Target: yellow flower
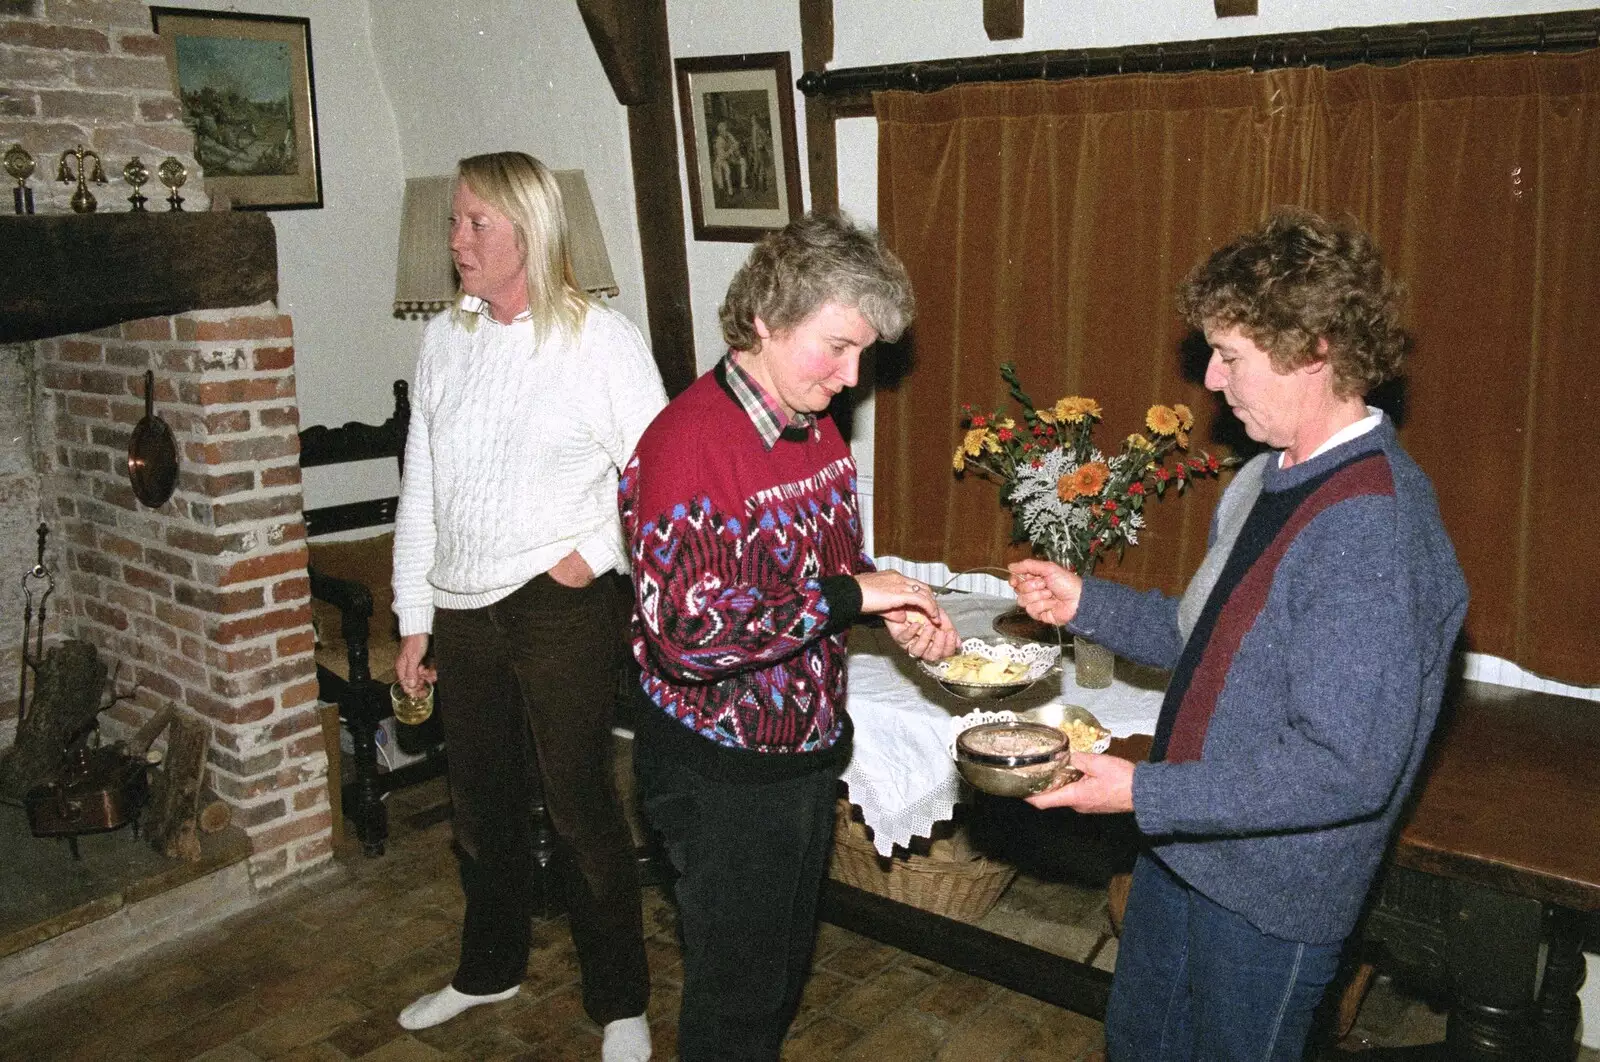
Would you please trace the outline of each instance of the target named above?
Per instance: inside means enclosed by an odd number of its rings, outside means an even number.
[[[965,454],[963,449],[958,447],[953,454],[952,465],[954,471],[959,472],[964,471],[965,463]]]
[[[1060,478],[1057,485],[1058,498],[1063,502],[1069,502],[1079,497],[1098,495],[1110,478],[1110,468],[1104,462],[1092,462],[1081,466],[1073,472]]]
[[[996,421],[995,428],[1000,429],[1015,429],[1015,422],[1012,418],[1004,417]]]
[[[1052,425],[1056,423],[1056,416],[1052,410],[1044,409],[1034,411],[1041,422]]]
[[[1165,436],[1174,436],[1181,430],[1181,422],[1177,413],[1171,408],[1164,405],[1154,405],[1147,410],[1146,423],[1147,427],[1155,434]]]
[[[1189,441],[1189,433],[1185,430],[1181,430],[1175,434],[1178,447],[1186,449]]]
[[[1193,427],[1194,419],[1192,412],[1185,404],[1175,404],[1172,408],[1174,413],[1178,416],[1182,431],[1187,432]]]
[[[1141,434],[1135,433],[1127,437],[1126,444],[1127,448],[1131,450],[1142,450],[1147,451],[1155,449],[1153,444]]]
[[[972,428],[966,432],[961,448],[967,455],[974,456],[980,455],[988,430],[984,428]]]
[[[1056,404],[1053,411],[1056,418],[1065,423],[1079,423],[1087,417],[1098,419],[1102,416],[1101,408],[1095,400],[1078,396],[1071,396],[1060,399]]]

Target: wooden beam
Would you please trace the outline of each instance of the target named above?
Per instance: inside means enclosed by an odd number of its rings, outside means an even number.
[[[628,106],[629,134],[650,337],[654,357],[669,396],[675,396],[694,381],[696,370],[683,200],[678,165],[678,134],[665,0],[633,0],[628,4],[641,46],[641,70],[649,89],[643,102]]]
[[[829,100],[818,98],[806,102],[806,146],[809,170],[810,210],[826,213],[839,211],[836,122],[837,116]]]
[[[1258,14],[1258,0],[1214,0],[1214,7],[1217,17],[1252,16]]]
[[[696,376],[682,197],[678,171],[678,144],[672,86],[673,79],[664,0],[577,0],[577,6],[618,101],[627,107],[632,167],[651,349],[669,396],[679,394]]]
[[[810,198],[810,210],[833,213],[839,209],[837,164],[836,115],[829,101],[819,98],[806,100],[805,118]],[[833,59],[834,47],[833,0],[799,0],[802,65],[804,71],[823,71]]]
[[[1024,33],[1024,0],[983,0],[983,24],[988,37],[991,41],[1020,39]],[[1219,4],[1225,0],[1218,0]]]
[[[636,5],[625,0],[577,0],[578,7],[604,70],[619,101],[628,106],[643,104],[658,87],[651,84],[647,59],[648,44],[643,35],[646,20],[636,18]]]
[[[802,46],[801,59],[803,71],[824,69],[834,58],[833,0],[799,0]]]
[[[5,250],[0,266],[0,344],[93,330],[129,320],[177,314],[191,310],[251,305],[277,298],[276,236],[269,215],[258,212],[168,212],[144,213],[38,215],[0,218],[0,244]]]

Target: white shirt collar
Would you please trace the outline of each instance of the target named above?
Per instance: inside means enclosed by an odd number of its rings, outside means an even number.
[[[1336,432],[1304,459],[1308,461],[1333,448],[1358,437],[1376,428],[1381,422],[1383,414],[1380,410],[1370,405],[1366,407],[1368,416]],[[1282,468],[1283,455],[1280,451],[1277,467]]]
[[[463,312],[476,313],[493,320],[488,303],[484,300],[474,296],[463,294],[460,298],[459,307]],[[516,323],[531,320],[531,308],[526,308],[514,318],[512,323]]]

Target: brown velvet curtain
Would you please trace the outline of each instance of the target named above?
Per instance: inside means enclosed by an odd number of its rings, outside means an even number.
[[[993,484],[951,474],[960,404],[1004,405],[998,365],[1013,360],[1036,403],[1077,392],[1097,399],[1107,414],[1097,440],[1114,449],[1153,402],[1186,402],[1197,414],[1196,447],[1250,446],[1227,411],[1201,387],[1205,345],[1175,317],[1174,289],[1192,265],[1284,203],[1354,218],[1373,234],[1409,290],[1406,321],[1416,340],[1406,380],[1375,400],[1397,415],[1405,445],[1432,478],[1472,592],[1467,644],[1568,684],[1600,684],[1600,465],[1592,446],[1600,411],[1600,52],[1420,61],[1401,66],[1128,76],[964,86],[933,94],[879,94],[880,229],[911,270],[920,310],[900,365],[886,355],[877,400],[874,489],[877,551],[969,569],[1017,555]],[[1210,483],[1148,505],[1146,534],[1107,575],[1176,593],[1199,564],[1219,485]]]

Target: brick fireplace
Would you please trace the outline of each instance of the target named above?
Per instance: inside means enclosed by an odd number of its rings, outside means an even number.
[[[46,523],[55,578],[47,644],[72,636],[94,644],[111,669],[117,702],[99,718],[104,739],[124,737],[166,704],[206,723],[212,734],[207,781],[251,839],[250,875],[257,888],[272,885],[331,858],[331,813],[316,688],[298,452],[293,326],[276,308],[276,259],[267,215],[128,214],[121,183],[90,187],[102,204],[96,216],[66,217],[71,187],[53,182],[58,154],[80,144],[98,151],[113,182],[134,153],[151,166],[176,154],[194,175],[184,190],[190,212],[208,205],[146,5],[138,0],[11,0],[0,7],[0,151],[18,142],[39,160],[33,182],[38,218],[3,218],[7,252],[0,271],[0,496],[7,513],[0,525],[0,601],[8,627],[0,633],[0,748],[14,732],[21,611],[15,580],[34,562],[33,526]],[[154,510],[135,499],[127,474],[127,448],[144,408],[145,371],[155,373],[155,409],[177,438],[180,472],[174,496]]]
[[[131,731],[162,706],[171,703],[211,723],[210,784],[252,839],[252,878],[265,885],[331,856],[325,757],[318,713],[299,469],[291,322],[270,303],[131,321],[97,331],[34,343],[38,393],[48,441],[42,443],[41,512],[57,539],[61,631],[94,643],[116,671],[115,685],[130,695],[101,716]],[[156,412],[167,421],[179,444],[178,490],[157,510],[137,502],[126,477],[126,454],[134,426],[142,416],[145,369],[155,371]]]

